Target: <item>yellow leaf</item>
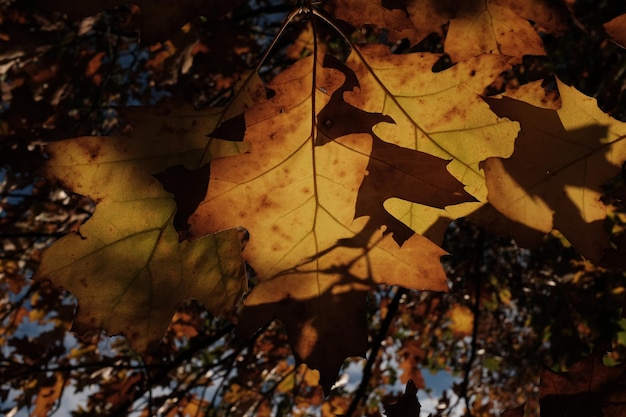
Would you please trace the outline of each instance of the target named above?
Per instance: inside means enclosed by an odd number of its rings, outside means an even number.
[[[597,101],[558,81],[562,105],[558,110],[539,107],[505,97],[488,101],[492,109],[502,117],[514,117],[521,122],[522,129],[516,143],[515,151],[509,159],[489,158],[484,164],[489,192],[489,202],[499,211],[511,219],[544,233],[557,229],[584,255],[592,260],[599,260],[609,243],[603,227],[607,209],[600,199],[602,191],[601,185],[621,172],[621,166],[626,158],[626,124],[610,117],[597,108]],[[534,89],[530,85],[530,95],[534,95]],[[518,93],[517,97],[524,98],[524,93]]]
[[[463,189],[463,183],[477,193],[485,187],[477,163],[491,155],[510,155],[518,124],[497,118],[477,95],[506,67],[506,57],[486,56],[436,75],[429,71],[438,56],[421,54],[391,55],[386,48],[364,48],[361,52],[367,64],[353,55],[345,65],[330,56],[303,59],[276,77],[268,87],[275,95],[259,102],[245,113],[245,138],[250,144],[250,152],[213,161],[207,197],[189,219],[192,235],[202,235],[241,224],[251,233],[244,254],[259,275],[259,283],[247,298],[239,329],[246,335],[268,320],[279,318],[285,323],[297,359],[320,371],[321,385],[329,389],[341,364],[347,356],[363,355],[367,345],[365,322],[365,291],[375,284],[386,283],[420,289],[447,290],[446,278],[439,260],[445,251],[417,233],[428,229],[452,205],[475,199]],[[391,197],[399,197],[433,210],[434,214],[425,220],[416,212],[406,226],[387,212],[383,205]],[[444,98],[454,90],[456,103],[462,97],[466,108]],[[455,156],[466,156],[449,162]]]
[[[472,334],[473,329],[474,315],[472,311],[468,307],[456,304],[447,313],[451,321],[450,327],[453,332],[456,336],[468,336]]]
[[[246,287],[237,231],[233,229],[192,241],[179,242],[179,235],[175,228],[178,212],[175,201],[154,176],[172,165],[198,167],[206,157],[239,153],[239,145],[216,140],[207,141],[203,134],[217,123],[221,114],[219,110],[196,112],[188,109],[176,110],[161,108],[135,108],[129,112],[137,126],[130,136],[110,137],[86,137],[53,143],[46,148],[49,158],[43,172],[49,179],[58,181],[75,192],[89,196],[97,202],[95,214],[75,233],[65,236],[44,253],[41,266],[36,275],[37,280],[49,279],[56,285],[71,291],[80,301],[75,326],[79,332],[101,327],[111,334],[125,334],[135,349],[142,352],[158,343],[179,303],[189,298],[196,298],[215,314],[230,315]]]
[[[484,90],[498,75],[508,67],[508,58],[494,55],[482,55],[456,65],[440,73],[432,73],[431,68],[441,56],[436,54],[389,55],[386,47],[372,46],[361,50],[366,63],[354,62],[361,84],[361,89],[369,93],[364,97],[359,97],[359,102],[370,111],[379,111],[392,117],[396,125],[379,124],[374,131],[387,141],[405,148],[425,152],[450,161],[446,168],[450,174],[465,185],[465,190],[479,201],[441,207],[412,203],[406,199],[392,198],[384,202],[385,209],[416,231],[436,243],[440,242],[450,219],[466,216],[486,202],[487,191],[483,172],[479,169],[479,162],[491,156],[508,157],[513,151],[514,140],[519,130],[519,124],[497,116],[480,97]]]

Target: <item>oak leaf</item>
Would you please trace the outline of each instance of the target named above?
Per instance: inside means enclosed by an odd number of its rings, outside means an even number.
[[[444,51],[457,63],[484,53],[494,53],[512,57],[511,63],[519,63],[524,55],[546,55],[538,30],[559,35],[567,29],[564,17],[569,14],[564,6],[547,0],[524,2],[513,0],[405,0],[405,10],[398,9],[390,10],[384,7],[381,1],[334,0],[329,3],[336,17],[346,20],[354,26],[361,27],[370,24],[389,29],[390,40],[407,38],[412,46],[433,32],[444,36],[444,27],[449,24],[445,36]]]
[[[398,352],[402,358],[399,362],[398,368],[401,372],[399,378],[400,382],[406,383],[410,380],[414,383],[417,388],[425,388],[425,383],[424,378],[421,372],[420,365],[424,359],[426,354],[420,340],[412,339],[402,340],[402,345]]]
[[[524,55],[546,55],[543,44],[537,32],[527,19],[518,15],[510,6],[511,1],[499,1],[489,0],[485,1],[464,1],[451,21],[444,45],[444,49],[455,63],[483,53],[492,53],[515,57],[511,63],[519,63]]]
[[[553,111],[551,100],[546,101],[548,108],[536,107],[542,105],[534,98],[536,106],[507,97],[487,100],[493,111],[503,117],[510,117],[519,121],[522,127],[513,155],[509,159],[491,158],[485,161],[484,166],[489,192],[488,201],[499,211],[513,220],[545,233],[557,228],[584,255],[593,260],[599,260],[609,243],[603,224],[607,209],[600,199],[602,184],[621,172],[621,166],[626,158],[626,124],[613,119],[598,108],[597,101],[558,81],[558,87],[561,97],[561,107]],[[516,96],[532,102],[536,90],[531,84],[528,96],[524,94],[524,88]]]
[[[416,29],[420,31],[420,39],[432,33],[443,35],[443,29],[449,22],[459,8],[458,0],[407,0],[406,8],[409,17]]]
[[[429,54],[389,55],[385,47],[373,46],[361,50],[365,63],[355,59],[353,64],[362,86],[369,94],[352,97],[348,94],[347,101],[352,100],[367,110],[386,114],[393,118],[395,125],[378,124],[373,131],[390,144],[381,146],[375,141],[373,153],[380,150],[383,155],[392,144],[404,150],[404,155],[410,155],[409,149],[450,161],[445,169],[458,181],[464,183],[464,190],[474,198],[462,204],[447,203],[445,208],[424,198],[445,194],[450,195],[450,184],[446,187],[438,183],[441,193],[435,191],[414,183],[403,187],[405,195],[388,196],[383,206],[389,213],[417,232],[437,243],[442,241],[444,232],[451,219],[466,216],[485,203],[487,194],[484,175],[479,166],[481,161],[491,156],[506,157],[512,155],[514,142],[519,129],[519,123],[495,115],[480,97],[486,86],[492,83],[508,66],[508,57],[485,54],[458,64],[442,72],[434,73],[431,69],[441,55]],[[412,169],[422,169],[426,178],[429,165],[422,161]],[[384,184],[377,184],[379,190]]]
[[[154,176],[169,167],[194,168],[210,157],[240,152],[241,144],[215,140],[208,141],[201,132],[214,128],[222,113],[217,110],[198,112],[189,109],[176,111],[162,107],[129,109],[126,113],[138,125],[130,135],[115,137],[83,137],[49,144],[46,149],[49,158],[43,172],[46,177],[60,183],[74,192],[89,196],[98,203],[94,214],[78,231],[62,238],[44,253],[41,265],[35,276],[36,280],[51,280],[55,286],[66,288],[78,298],[78,310],[73,327],[80,333],[90,329],[104,328],[109,334],[126,334],[136,351],[143,352],[158,343],[178,305],[186,299],[196,298],[215,314],[230,314],[246,287],[237,231],[233,229],[192,241],[179,242],[179,234],[175,228],[176,202]]]
[[[239,326],[240,333],[249,334],[267,321],[279,317],[285,324],[297,359],[320,371],[320,382],[327,392],[346,356],[363,355],[367,346],[365,319],[365,291],[375,284],[385,283],[419,289],[446,290],[446,280],[439,259],[446,252],[388,213],[382,205],[393,196],[437,210],[439,215],[447,206],[475,200],[449,171],[458,163],[459,177],[470,180],[472,189],[482,189],[484,181],[467,173],[469,163],[478,171],[478,162],[488,155],[509,155],[517,124],[499,119],[477,97],[475,90],[481,90],[506,66],[506,59],[495,56],[482,57],[449,73],[436,74],[446,81],[439,82],[429,69],[439,56],[423,55],[392,56],[387,49],[366,48],[345,64],[329,56],[303,59],[276,77],[266,88],[274,92],[271,98],[259,102],[245,113],[245,140],[250,143],[250,153],[213,160],[207,196],[189,220],[191,235],[202,235],[241,224],[251,233],[244,254],[259,275],[259,282],[247,298]],[[454,141],[476,139],[479,152],[468,162],[449,161],[422,151],[417,145],[436,137],[442,141],[423,147],[451,156],[441,150],[442,142],[452,150],[471,147]],[[450,102],[436,104],[428,111],[422,108],[437,92],[454,90],[481,108],[477,111],[446,107]],[[451,122],[452,132],[425,133]],[[495,132],[504,136],[498,143],[488,144]],[[386,82],[392,85],[394,94],[385,89]],[[458,74],[466,75],[461,80],[451,81]],[[467,129],[466,135],[458,132],[459,127]],[[483,111],[482,120],[472,120]],[[427,230],[428,224],[415,222]]]

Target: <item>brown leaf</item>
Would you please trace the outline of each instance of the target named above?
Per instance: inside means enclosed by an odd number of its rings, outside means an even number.
[[[357,28],[361,28],[367,25],[373,25],[382,28],[390,29],[388,36],[391,41],[396,41],[405,38],[409,39],[411,44],[415,44],[431,33],[430,26],[426,27],[415,25],[404,10],[391,10],[383,6],[382,0],[335,0],[328,3],[335,17],[348,22]],[[439,31],[441,27],[436,27],[433,31]]]
[[[420,369],[420,365],[425,356],[425,352],[419,339],[410,339],[402,341],[402,346],[398,353],[401,355],[402,359],[400,362],[399,367],[402,372],[400,376],[400,380],[402,383],[406,383],[410,380],[419,388],[424,388],[425,384],[423,376]]]
[[[304,362],[311,368],[319,370],[320,376],[319,382],[327,394],[334,383],[338,372],[345,359],[352,356],[364,356],[367,350],[366,291],[339,292],[331,289],[318,296],[300,300],[297,293],[292,296],[288,294],[280,301],[273,303],[249,305],[244,309],[237,330],[242,337],[247,337],[253,333],[261,326],[277,318],[284,324],[297,361]],[[293,287],[292,283],[282,279],[279,286],[286,288]],[[256,299],[263,296],[256,289]],[[265,291],[267,286],[262,286],[261,291]]]
[[[443,27],[447,25],[451,18],[455,16],[456,12],[459,8],[458,0],[407,0],[407,11],[412,22],[416,30],[420,31],[420,36],[417,38],[421,39],[431,33],[437,33],[443,35]]]
[[[393,233],[394,240],[401,246],[414,233],[410,228],[387,212],[384,206],[385,201],[391,198],[397,198],[410,202],[443,209],[447,206],[477,200],[464,190],[464,186],[446,170],[449,161],[421,152],[408,149],[382,141],[376,135],[374,139],[366,176],[361,184],[356,204],[356,216],[370,216]]]
[[[208,164],[198,169],[191,170],[182,165],[178,165],[168,168],[164,171],[153,175],[162,184],[164,189],[173,194],[177,209],[172,223],[178,232],[186,232],[189,228],[187,221],[188,217],[195,211],[198,205],[203,199],[207,190],[210,173],[210,165]]]
[[[512,0],[490,0],[486,1],[466,0],[407,0],[406,9],[413,24],[414,38],[419,40],[430,33],[442,33],[442,28],[449,23],[443,50],[450,55],[453,61],[460,62],[483,53],[495,53],[513,57],[511,63],[519,63],[524,55],[545,55],[542,42],[537,31],[559,34],[566,30],[565,17],[569,14],[563,5],[546,0],[527,1],[523,2]],[[356,15],[350,22],[358,27],[358,19]],[[391,23],[384,27],[395,28]],[[529,21],[536,22],[534,27]]]
[[[524,55],[546,55],[539,35],[527,19],[518,15],[509,5],[512,1],[497,2],[493,0],[486,1],[463,1],[451,22],[444,45],[444,49],[454,62],[459,62],[483,53],[494,53],[514,57],[510,63],[519,63]]]
[[[508,8],[521,18],[534,22],[536,29],[549,33],[559,35],[563,33],[568,29],[567,20],[569,16],[569,12],[566,6],[561,3],[548,0],[522,1],[510,0],[493,0],[493,3],[504,7]]]
[[[511,219],[544,233],[556,228],[584,255],[593,260],[599,260],[608,244],[608,237],[604,230],[603,222],[606,215],[606,208],[601,201],[601,185],[621,171],[621,164],[626,158],[626,124],[613,119],[598,109],[596,101],[559,82],[562,105],[558,110],[542,108],[505,97],[500,99],[486,99],[493,111],[503,117],[510,117],[520,121],[522,128],[512,157],[508,159],[490,158],[483,163],[489,191],[488,200],[499,211]]]

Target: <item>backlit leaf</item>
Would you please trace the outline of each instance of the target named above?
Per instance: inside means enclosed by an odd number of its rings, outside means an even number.
[[[448,194],[448,199],[443,206],[423,199],[425,188],[416,184],[407,184],[402,191],[392,188],[397,194],[388,197],[384,204],[386,210],[413,230],[428,237],[436,243],[440,242],[449,219],[465,216],[480,207],[486,199],[487,192],[484,176],[478,165],[481,161],[493,155],[508,156],[512,153],[514,140],[519,128],[518,123],[496,116],[482,100],[479,95],[507,66],[508,58],[494,55],[483,55],[458,64],[442,72],[435,73],[430,70],[440,56],[435,54],[389,55],[384,47],[369,47],[362,50],[367,66],[358,61],[354,64],[364,91],[369,91],[367,95],[354,96],[354,101],[370,111],[381,112],[393,118],[395,125],[380,124],[375,127],[375,133],[386,141],[403,149],[403,155],[410,155],[409,149],[435,156],[444,160],[450,160],[446,168],[473,198],[462,204],[449,200],[452,196],[450,186],[437,182],[441,194]],[[424,173],[430,169],[423,159],[412,169],[423,169]],[[397,157],[398,165],[407,156]],[[429,196],[438,194],[429,189]],[[407,198],[409,192],[415,196]],[[438,169],[432,169],[435,176]]]
[[[226,155],[239,152],[239,144],[206,139],[200,132],[215,126],[221,113],[214,110],[202,112],[139,108],[129,112],[137,126],[130,136],[114,137],[86,137],[53,143],[46,147],[49,159],[43,173],[51,180],[56,180],[73,191],[91,197],[97,204],[95,214],[77,232],[67,235],[46,251],[35,279],[50,279],[54,285],[66,288],[78,298],[79,305],[74,327],[79,331],[102,328],[110,334],[126,334],[135,349],[141,352],[158,343],[178,305],[187,298],[198,298],[213,314],[231,314],[246,285],[240,254],[241,246],[235,229],[179,243],[179,235],[174,226],[177,204],[154,176],[169,166],[197,167],[205,155]]]
[[[247,335],[267,321],[278,317],[285,323],[296,357],[320,373],[320,382],[328,391],[345,356],[364,355],[367,343],[365,323],[365,291],[374,284],[385,283],[419,289],[446,290],[445,277],[439,259],[445,252],[414,231],[428,228],[433,220],[417,218],[410,228],[389,214],[382,205],[395,196],[440,212],[450,205],[476,200],[464,190],[460,177],[475,191],[485,186],[477,164],[488,155],[509,155],[517,124],[498,119],[476,95],[506,64],[506,59],[489,55],[451,71],[467,75],[461,82],[448,73],[434,74],[429,69],[439,56],[421,55],[391,56],[386,48],[364,48],[362,54],[371,65],[365,68],[355,55],[348,60],[348,67],[332,57],[308,58],[298,62],[267,85],[276,95],[253,106],[245,115],[249,153],[216,160],[211,164],[211,178],[206,198],[189,220],[192,235],[202,235],[237,225],[245,226],[252,236],[243,253],[259,275],[259,283],[247,298],[239,331]],[[479,109],[452,107],[435,93],[452,87]],[[448,162],[445,158],[470,146],[461,140],[476,139],[471,160]],[[453,131],[440,131],[445,119]],[[496,142],[495,133],[506,135]],[[388,83],[394,95],[384,88]],[[421,150],[436,151],[436,156]]]
[[[544,233],[557,228],[582,254],[597,261],[608,246],[608,237],[605,232],[603,223],[606,216],[606,206],[600,201],[601,185],[621,172],[621,166],[626,157],[626,124],[613,119],[598,108],[595,100],[560,82],[558,82],[562,105],[558,110],[537,107],[508,97],[487,100],[493,111],[503,117],[518,119],[522,127],[513,155],[508,159],[490,158],[484,164],[489,192],[489,201],[495,208],[508,217]]]

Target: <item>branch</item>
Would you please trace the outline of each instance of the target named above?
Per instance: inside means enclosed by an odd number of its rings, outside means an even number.
[[[136,400],[142,397],[146,392],[150,392],[152,388],[169,374],[173,370],[183,363],[189,360],[199,352],[203,350],[219,340],[234,329],[234,325],[230,323],[219,329],[214,335],[203,337],[195,343],[188,349],[184,351],[169,363],[158,367],[159,372],[152,376],[150,378],[141,390],[134,391],[134,397],[120,404],[110,412],[109,416],[113,417],[116,416],[122,417],[128,415],[128,410]],[[142,365],[142,369],[146,369],[146,365]]]
[[[397,311],[402,296],[408,292],[404,287],[398,287],[393,299],[388,307],[386,315],[382,323],[376,338],[373,342],[372,350],[365,366],[364,366],[362,379],[360,384],[356,391],[352,401],[345,416],[353,416],[360,402],[364,399],[372,374],[372,369],[377,357],[383,342],[386,337],[394,316]]]
[[[480,316],[480,309],[481,287],[482,283],[481,276],[481,261],[480,257],[484,249],[484,241],[483,230],[478,230],[477,246],[479,250],[474,253],[472,276],[474,279],[474,302],[472,306],[472,310],[474,317],[473,321],[472,336],[470,347],[470,355],[465,367],[464,377],[460,387],[460,395],[464,400],[466,408],[466,416],[473,417],[471,412],[468,393],[469,381],[473,363],[476,358],[478,335]]]

